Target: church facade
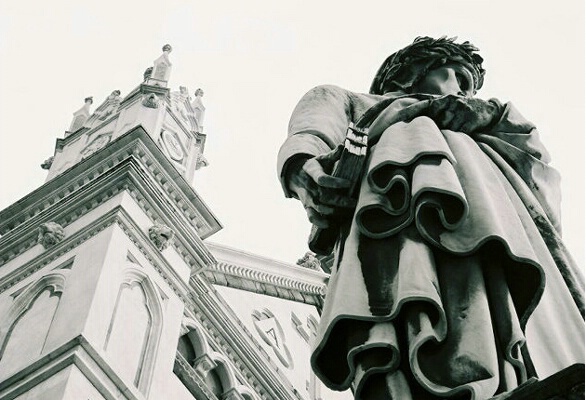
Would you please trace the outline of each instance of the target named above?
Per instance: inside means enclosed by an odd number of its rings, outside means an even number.
[[[57,142],[54,156],[42,164],[49,174],[44,185],[0,212],[0,399],[62,399],[289,400],[349,399],[351,394],[328,392],[315,378],[309,368],[309,345],[315,333],[328,276],[311,255],[297,265],[286,264],[206,241],[223,226],[191,184],[197,169],[205,166],[203,120],[205,112],[199,88],[192,100],[185,86],[174,92],[167,85],[171,70],[168,45],[145,73],[144,81],[123,98],[116,89],[91,113],[93,98],[86,98],[84,106],[75,113],[69,129]]]

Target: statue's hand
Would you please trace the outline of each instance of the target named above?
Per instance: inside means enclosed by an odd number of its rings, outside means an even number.
[[[334,151],[308,159],[301,165],[293,166],[289,174],[288,184],[290,190],[296,194],[303,204],[310,222],[320,228],[328,228],[331,220],[345,214],[356,206],[356,201],[345,194],[345,189],[350,188],[349,180],[331,176],[336,161],[340,158],[343,147],[339,145]]]
[[[478,132],[489,127],[501,117],[501,110],[497,103],[493,101],[487,101],[476,98],[471,98],[454,95],[448,95],[432,100],[425,115],[433,119],[440,129],[449,129],[454,131],[458,131],[470,134]]]

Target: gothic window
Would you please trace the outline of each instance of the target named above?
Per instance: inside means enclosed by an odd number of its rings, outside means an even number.
[[[42,277],[23,291],[14,296],[14,302],[9,310],[6,318],[0,326],[0,375],[7,376],[25,366],[42,354],[43,350],[55,313],[58,307],[60,298],[68,271],[61,270],[49,273]]]
[[[154,366],[155,358],[162,326],[162,310],[157,291],[148,277],[140,271],[133,269],[128,269],[125,274],[125,278],[119,289],[115,307],[108,331],[104,347],[106,354],[110,356],[116,372],[128,383],[133,385],[146,394]]]

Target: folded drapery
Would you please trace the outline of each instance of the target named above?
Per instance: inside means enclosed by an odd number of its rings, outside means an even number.
[[[472,134],[439,129],[431,119],[423,116],[398,122],[394,115],[421,101],[398,92],[380,96],[350,92],[334,86],[318,86],[307,93],[294,110],[289,126],[289,136],[279,152],[278,169],[287,196],[286,168],[290,159],[320,155],[343,143],[348,124],[357,121],[366,110],[388,97],[398,97],[370,126],[370,132],[381,137],[370,150],[354,216],[342,226],[311,361],[314,371],[327,386],[340,391],[352,387],[358,399],[375,381],[385,384],[393,398],[426,400],[450,397],[484,399],[518,386],[530,376],[545,377],[576,362],[584,362],[583,279],[559,237],[559,175],[548,165],[549,157],[533,124],[524,119],[510,103],[504,106],[502,118],[487,132]]]
[[[355,216],[347,228],[347,234],[341,242],[322,317],[323,322],[313,361],[322,378],[333,388],[343,388],[353,385],[358,398],[366,380],[386,375],[396,390],[409,390],[397,398],[429,398],[460,395],[465,391],[470,398],[483,399],[523,383],[534,366],[522,356],[522,347],[525,343],[524,327],[539,301],[545,285],[544,262],[535,251],[533,242],[542,241],[536,229],[527,229],[534,224],[511,184],[473,138],[463,133],[439,129],[430,118],[419,117],[407,122],[397,123],[386,129],[370,153],[367,170],[361,185]],[[425,394],[412,394],[408,380],[416,380]],[[377,355],[367,368],[361,361],[366,352]]]

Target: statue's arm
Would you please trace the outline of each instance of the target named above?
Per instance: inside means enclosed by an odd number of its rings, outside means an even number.
[[[495,99],[491,99],[490,101],[498,102],[502,111],[499,119],[494,122],[490,128],[479,135],[478,140],[483,142],[482,134],[498,138],[519,150],[526,153],[537,160],[543,163],[548,164],[551,160],[548,152],[540,139],[538,130],[534,124],[525,118],[511,102],[501,103]]]
[[[303,96],[293,111],[288,128],[288,137],[281,147],[278,156],[277,170],[285,193],[287,197],[297,197],[290,189],[291,179],[308,159],[327,153],[334,149],[344,141],[348,125],[352,117],[352,105],[350,92],[332,85],[324,85],[313,88]]]

